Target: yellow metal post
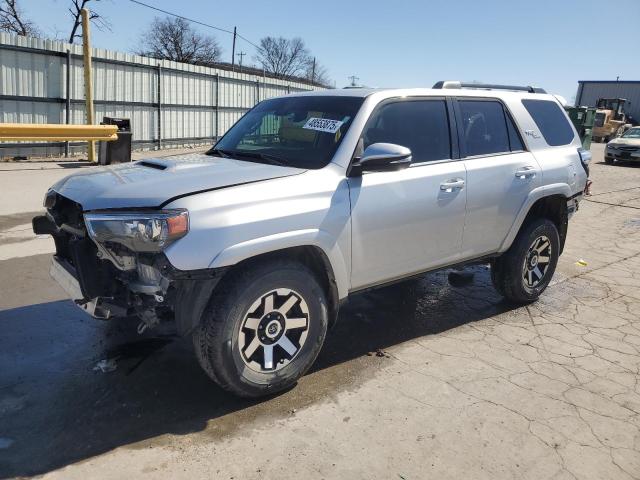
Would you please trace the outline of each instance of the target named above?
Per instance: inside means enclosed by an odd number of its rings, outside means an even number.
[[[83,48],[84,70],[85,95],[86,103],[86,121],[87,125],[93,125],[95,122],[95,118],[93,100],[93,89],[92,66],[91,56],[90,33],[90,13],[88,9],[81,9],[82,26]],[[88,161],[96,162],[95,153],[95,142],[91,140],[88,143]]]
[[[117,140],[117,126],[113,125],[76,125],[54,124],[14,124],[0,123],[0,142],[9,141],[112,141]]]

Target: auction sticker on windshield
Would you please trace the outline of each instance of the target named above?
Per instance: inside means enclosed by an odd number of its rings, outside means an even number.
[[[323,132],[332,133],[336,133],[342,125],[344,121],[319,118],[311,117],[303,127],[305,129],[309,129]]]

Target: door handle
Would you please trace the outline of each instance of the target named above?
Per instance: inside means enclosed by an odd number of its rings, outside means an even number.
[[[459,190],[463,188],[466,182],[462,179],[458,178],[457,179],[453,179],[442,183],[440,185],[440,190],[444,192],[452,192],[456,190]]]
[[[516,171],[515,176],[516,178],[524,180],[525,179],[534,178],[536,175],[535,167],[531,166],[526,166]]]

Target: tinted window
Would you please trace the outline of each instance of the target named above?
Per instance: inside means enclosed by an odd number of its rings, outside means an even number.
[[[496,101],[480,101],[467,100],[459,102],[460,109],[462,117],[463,139],[466,144],[466,156],[483,155],[506,152],[510,152],[509,137],[504,111],[501,103]]]
[[[326,166],[330,161],[349,128],[364,99],[357,97],[307,96],[293,96],[274,99],[264,101],[248,112],[232,127],[214,147],[223,154],[242,160],[270,162],[274,159],[279,163],[293,167],[316,169]],[[210,154],[215,154],[215,150],[211,150]]]
[[[518,133],[512,120],[509,115],[506,115],[506,119],[508,130],[510,147],[511,151],[523,151],[524,147],[521,139]]]
[[[567,145],[572,142],[574,135],[573,131],[564,113],[560,107],[556,102],[545,100],[531,100],[527,99],[521,101],[533,119],[543,136],[548,145],[553,146]]]
[[[407,147],[412,151],[413,162],[421,162],[447,159],[451,158],[450,143],[450,136],[446,103],[440,100],[422,100],[420,101],[402,101],[385,104],[375,112],[365,128],[363,135],[364,148],[374,143],[392,143]]]

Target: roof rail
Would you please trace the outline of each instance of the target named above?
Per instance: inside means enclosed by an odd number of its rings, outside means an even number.
[[[523,91],[531,93],[548,93],[543,89],[538,87],[528,86],[520,86],[502,85],[492,84],[468,83],[457,81],[439,81],[432,87],[435,89],[460,89],[464,88],[475,89],[500,90]]]

